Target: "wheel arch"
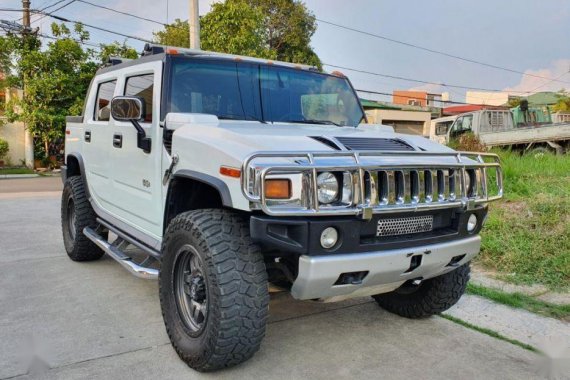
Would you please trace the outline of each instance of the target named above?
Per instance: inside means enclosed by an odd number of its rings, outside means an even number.
[[[87,195],[88,199],[90,198],[89,189],[86,176],[84,162],[83,158],[81,154],[77,152],[72,152],[67,155],[65,161],[65,172],[64,183],[67,178],[75,176],[80,176],[83,181],[85,191]]]
[[[200,209],[213,208],[231,208],[233,204],[228,186],[220,179],[206,174],[189,170],[180,170],[174,174],[169,183],[165,203],[163,227],[163,233],[172,219],[182,212]]]

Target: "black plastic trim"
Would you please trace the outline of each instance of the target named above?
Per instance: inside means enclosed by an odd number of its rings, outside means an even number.
[[[178,171],[174,173],[173,177],[180,177],[192,179],[209,185],[215,188],[219,193],[222,200],[222,204],[226,207],[232,207],[233,203],[232,202],[231,195],[228,187],[225,182],[224,182],[218,178],[199,172],[190,170],[183,169]]]
[[[457,210],[448,210],[413,212],[405,212],[377,215],[370,221],[365,221],[352,216],[334,217],[306,217],[286,218],[255,215],[250,218],[250,235],[255,242],[264,248],[266,253],[302,254],[311,255],[327,255],[368,252],[407,248],[462,239],[480,233],[481,223],[487,214],[487,206],[483,206],[469,211]],[[376,237],[376,230],[379,219],[416,216],[434,214],[434,228],[433,232],[386,237]],[[321,247],[320,242],[320,234],[325,228],[333,226],[339,231],[339,244],[333,248],[328,250]],[[466,232],[467,220],[472,213],[476,213],[480,222],[473,233]]]

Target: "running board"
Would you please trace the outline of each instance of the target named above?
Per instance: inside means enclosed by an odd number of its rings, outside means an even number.
[[[92,241],[106,253],[115,260],[128,271],[135,276],[139,278],[153,280],[158,279],[158,269],[150,268],[139,265],[132,261],[131,257],[128,256],[119,249],[119,245],[112,244],[102,237],[94,230],[87,226],[83,231],[83,234]]]

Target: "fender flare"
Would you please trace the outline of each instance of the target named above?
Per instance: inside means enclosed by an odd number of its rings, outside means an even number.
[[[77,160],[79,167],[79,174],[83,181],[85,191],[88,198],[91,199],[85,171],[84,161],[80,152],[72,152],[67,154],[65,160],[66,165],[64,169],[62,166],[62,179],[64,183],[69,176],[69,170],[68,157],[72,157]]]
[[[220,195],[222,202],[223,206],[231,208],[233,204],[231,198],[231,194],[228,187],[226,183],[220,179],[207,174],[195,171],[183,169],[178,171],[173,174],[173,178],[179,177],[180,178],[186,178],[198,181],[208,185],[216,189]],[[167,198],[170,193],[170,188],[169,186]]]

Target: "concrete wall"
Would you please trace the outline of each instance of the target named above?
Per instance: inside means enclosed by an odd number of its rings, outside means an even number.
[[[24,148],[25,140],[25,131],[23,123],[8,123],[5,119],[0,117],[0,138],[7,141],[9,145],[9,152],[7,157],[3,158],[6,166],[9,162],[13,165],[21,166],[21,160],[25,160],[25,152]]]
[[[508,92],[492,92],[470,91],[466,91],[466,103],[487,105],[500,106],[505,104],[509,101],[510,95]]]
[[[417,134],[418,135],[429,136],[431,120],[431,113],[423,111],[407,111],[397,110],[375,109],[370,109],[365,111],[366,113],[369,123],[394,125],[396,132]],[[408,124],[412,127],[399,129],[398,124],[404,125]]]
[[[5,117],[0,113],[0,138],[7,141],[9,145],[9,149],[8,156],[3,159],[5,165],[10,164],[16,166],[20,166],[25,158],[25,129],[23,123],[18,122],[16,123],[8,123]],[[21,90],[13,89],[4,89],[3,94],[6,102],[9,102],[11,99],[23,96]]]

